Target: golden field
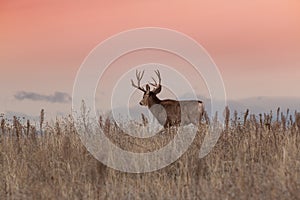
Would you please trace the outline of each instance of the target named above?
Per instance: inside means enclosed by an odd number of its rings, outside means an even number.
[[[14,117],[10,122],[2,116],[0,131],[0,199],[299,199],[300,195],[300,113],[278,112],[255,116],[246,111],[243,116],[239,117],[237,112],[231,113],[227,107],[225,111],[225,126],[216,145],[206,157],[199,159],[198,154],[204,137],[209,129],[206,123],[217,123],[209,119],[199,127],[199,130],[192,144],[179,160],[164,168],[150,173],[133,174],[117,171],[102,164],[91,155],[82,144],[74,126],[74,121],[70,115],[51,122],[45,122],[42,110],[40,122],[36,125],[32,125],[31,122]],[[127,150],[135,152],[148,152],[159,148],[169,142],[175,134],[171,131],[166,131],[147,139],[133,138],[121,132],[113,122],[100,118],[99,123],[99,128],[103,129],[112,142]],[[142,120],[141,127],[146,124]],[[43,130],[42,135],[38,130]]]

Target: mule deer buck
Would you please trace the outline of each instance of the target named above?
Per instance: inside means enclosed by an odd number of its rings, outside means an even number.
[[[166,128],[173,126],[193,124],[197,126],[200,124],[202,117],[204,113],[204,105],[202,101],[194,100],[179,101],[170,99],[161,100],[157,96],[161,91],[162,88],[161,83],[161,78],[159,70],[156,70],[155,72],[158,78],[158,82],[152,77],[154,83],[146,84],[146,90],[140,84],[142,77],[143,79],[144,71],[140,72],[136,71],[137,84],[135,84],[133,80],[131,80],[132,86],[144,92],[143,97],[139,104],[143,106],[148,106],[151,112],[161,125],[162,125]],[[150,91],[150,85],[154,86],[154,89]]]

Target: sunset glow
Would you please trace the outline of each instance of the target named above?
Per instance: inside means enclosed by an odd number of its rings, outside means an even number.
[[[206,49],[219,68],[225,84],[228,99],[236,99],[261,96],[292,97],[300,97],[300,93],[295,89],[300,83],[300,2],[295,0],[235,1],[212,1],[208,2],[194,1],[138,1],[85,1],[39,1],[35,0],[25,1],[11,1],[7,0],[0,3],[0,62],[1,70],[0,81],[2,93],[0,99],[1,104],[0,112],[15,111],[32,114],[37,113],[40,107],[48,107],[55,112],[70,112],[70,105],[40,102],[22,101],[15,99],[14,95],[20,91],[34,92],[46,95],[59,91],[71,95],[75,76],[83,60],[94,47],[107,38],[122,31],[143,27],[161,27],[175,30],[183,33],[194,39]]]

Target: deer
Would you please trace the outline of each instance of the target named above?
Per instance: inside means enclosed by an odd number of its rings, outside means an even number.
[[[137,84],[131,79],[131,83],[133,87],[138,89],[144,92],[142,100],[138,103],[142,106],[147,106],[148,108],[160,124],[164,126],[164,128],[168,128],[174,126],[186,125],[193,124],[197,126],[201,124],[200,123],[204,113],[204,103],[199,100],[189,100],[179,101],[171,99],[167,99],[161,100],[156,96],[161,92],[162,88],[161,81],[161,76],[159,70],[154,70],[158,80],[157,82],[152,76],[153,83],[146,84],[145,89],[141,85],[141,81],[144,75],[144,71],[140,71],[136,70],[136,74]],[[150,84],[154,87],[151,91]]]

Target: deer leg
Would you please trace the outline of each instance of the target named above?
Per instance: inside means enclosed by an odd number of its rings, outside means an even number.
[[[199,122],[200,125],[203,118],[204,120],[205,118],[205,111],[204,111],[200,113]]]
[[[164,127],[165,129],[170,127],[171,125],[172,127],[172,123],[171,120],[167,117],[166,121],[165,122]]]

